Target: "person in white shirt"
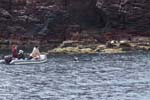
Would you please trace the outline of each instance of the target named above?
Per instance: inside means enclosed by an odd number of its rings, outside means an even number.
[[[33,49],[32,53],[30,55],[29,59],[35,58],[33,59],[39,59],[40,57],[40,53],[38,45],[37,47],[36,45]]]

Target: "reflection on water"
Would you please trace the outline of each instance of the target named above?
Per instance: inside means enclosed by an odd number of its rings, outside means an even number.
[[[150,57],[150,53],[132,53],[128,54],[104,54],[72,56],[53,56],[49,57],[48,63],[41,64],[35,65],[0,65],[0,100],[149,100],[150,98]]]

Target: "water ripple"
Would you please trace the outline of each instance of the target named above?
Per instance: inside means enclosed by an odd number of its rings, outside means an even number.
[[[149,100],[150,96],[149,97],[150,91],[150,66],[149,68],[150,63],[149,58],[150,60],[150,53],[132,53],[130,54],[103,54],[89,55],[59,56],[53,56],[49,57],[48,63],[41,64],[37,65],[8,65],[0,64],[0,100]]]

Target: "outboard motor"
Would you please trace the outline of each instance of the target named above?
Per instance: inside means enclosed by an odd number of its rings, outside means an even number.
[[[11,60],[12,62],[12,57],[10,56],[5,56],[4,59],[6,64],[10,64]]]

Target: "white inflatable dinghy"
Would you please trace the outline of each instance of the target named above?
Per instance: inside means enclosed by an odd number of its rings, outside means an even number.
[[[8,64],[15,65],[19,65],[32,64],[38,64],[47,62],[47,56],[45,55],[40,55],[40,58],[38,59],[34,59],[28,60],[27,58],[25,59],[14,59]],[[5,60],[0,60],[0,63],[5,63]]]

